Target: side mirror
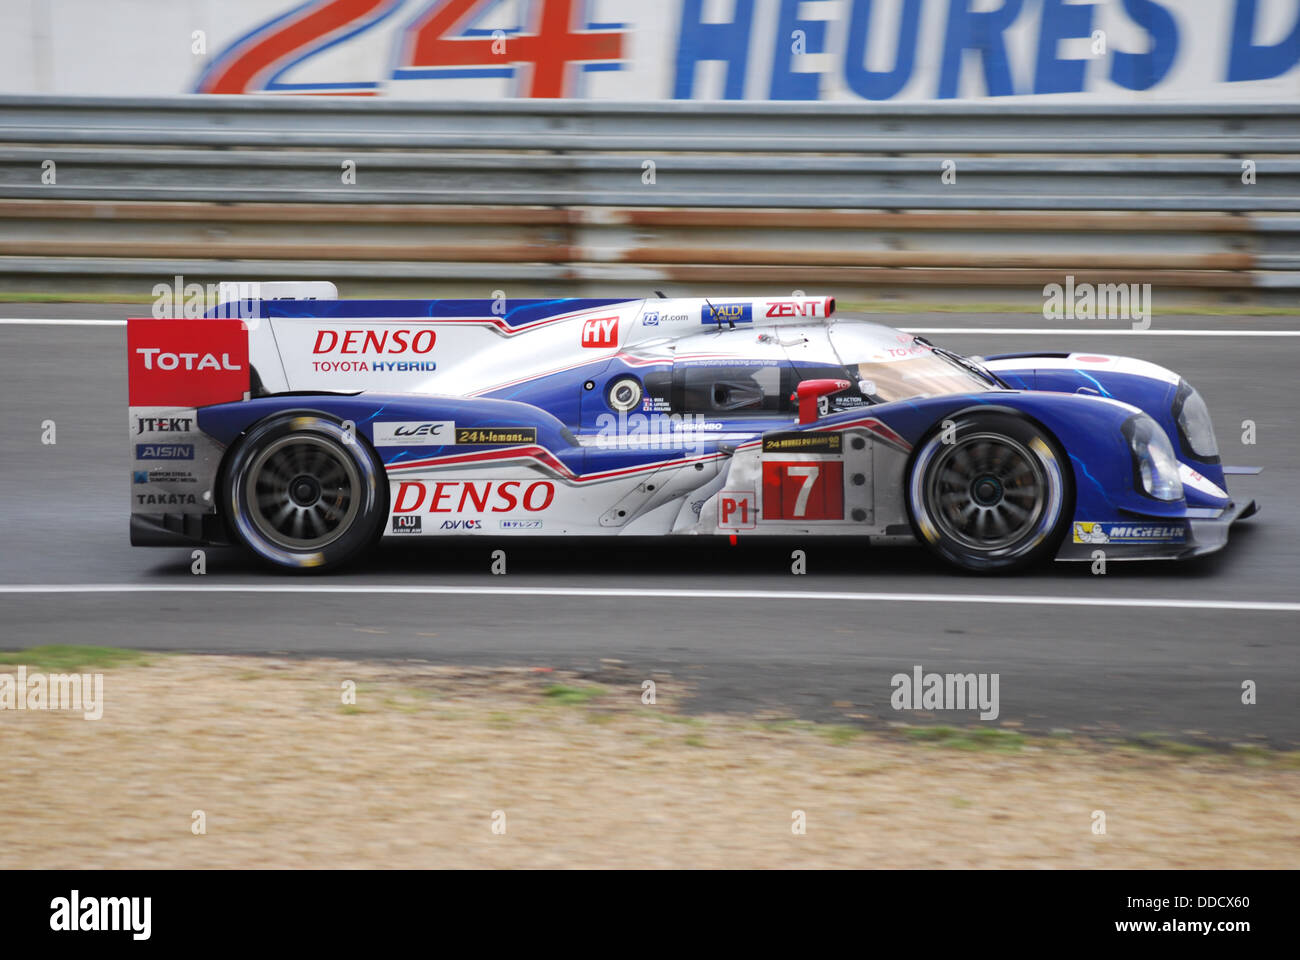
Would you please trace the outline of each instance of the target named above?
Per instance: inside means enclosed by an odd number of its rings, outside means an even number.
[[[814,379],[802,381],[798,384],[796,393],[790,398],[798,403],[798,424],[812,423],[828,412],[828,397],[852,387],[850,381],[838,379]]]

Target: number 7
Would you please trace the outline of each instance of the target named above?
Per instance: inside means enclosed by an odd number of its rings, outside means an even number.
[[[787,476],[802,479],[803,483],[796,497],[793,516],[797,518],[805,517],[808,499],[820,474],[820,467],[815,465],[787,467]]]

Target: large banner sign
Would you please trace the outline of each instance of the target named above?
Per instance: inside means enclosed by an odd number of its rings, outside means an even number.
[[[571,97],[611,99],[916,100],[1047,97],[1076,100],[1300,100],[1300,0],[311,0],[295,3],[278,0],[0,0],[0,91],[138,95],[181,93],[386,96],[432,100]]]

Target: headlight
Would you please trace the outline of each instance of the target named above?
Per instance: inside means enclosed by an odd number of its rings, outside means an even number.
[[[1179,466],[1168,437],[1156,421],[1145,414],[1138,414],[1126,421],[1121,429],[1129,443],[1132,455],[1136,486],[1142,492],[1155,499],[1165,501],[1176,501],[1182,499],[1184,495],[1182,484],[1179,478]]]
[[[1201,395],[1185,380],[1181,380],[1173,403],[1172,412],[1178,428],[1180,443],[1187,454],[1203,463],[1219,463],[1219,453],[1208,409]]]

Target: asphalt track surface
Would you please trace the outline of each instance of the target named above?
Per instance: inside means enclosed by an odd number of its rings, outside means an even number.
[[[1076,333],[979,332],[1066,326],[1033,315],[932,315],[893,316],[898,327],[932,330],[931,339],[967,353],[1076,349],[1140,356],[1180,371],[1208,398],[1225,463],[1263,466],[1262,476],[1229,478],[1234,496],[1259,498],[1262,514],[1237,526],[1226,551],[1182,563],[1110,564],[1106,576],[1093,576],[1087,564],[1053,564],[1031,574],[989,578],[952,573],[918,548],[865,548],[845,541],[607,540],[592,541],[463,539],[387,547],[359,570],[310,578],[267,571],[234,549],[210,549],[205,577],[192,576],[189,550],[131,548],[127,536],[129,480],[124,327],[0,323],[0,649],[57,643],[100,644],[153,650],[414,659],[437,662],[573,669],[636,696],[643,678],[656,678],[661,696],[687,696],[686,708],[864,723],[972,723],[974,713],[903,714],[890,709],[891,677],[920,665],[928,672],[995,673],[1000,676],[1001,723],[1127,737],[1158,733],[1193,742],[1300,746],[1300,444],[1295,387],[1300,337],[1273,334],[1300,329],[1300,317],[1156,317],[1151,335],[1083,333],[1124,323],[1078,323]],[[0,317],[122,319],[139,306],[0,305]],[[507,575],[490,574],[490,553],[507,549]],[[790,553],[805,549],[808,574],[792,575]],[[56,421],[57,444],[40,443],[44,420]],[[1246,419],[1256,421],[1257,445],[1240,443]],[[1257,683],[1257,704],[1240,703],[1245,680]]]

